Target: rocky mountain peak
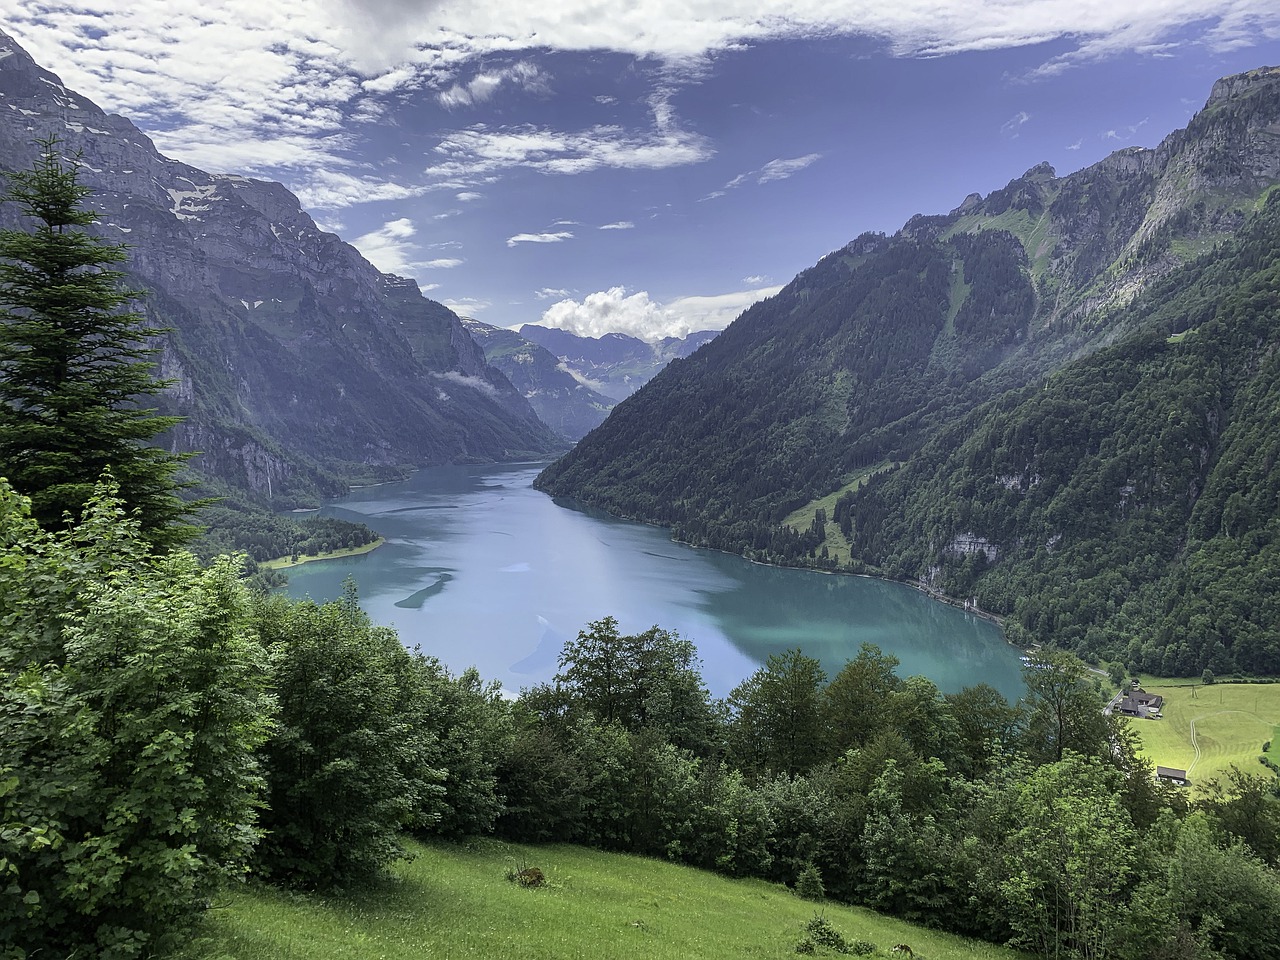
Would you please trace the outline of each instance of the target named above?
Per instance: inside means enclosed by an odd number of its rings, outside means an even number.
[[[1239,99],[1280,82],[1280,66],[1262,66],[1243,73],[1219,79],[1213,85],[1206,107],[1218,106],[1228,101]]]

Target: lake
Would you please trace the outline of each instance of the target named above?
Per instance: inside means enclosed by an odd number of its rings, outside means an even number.
[[[924,674],[948,692],[985,681],[1014,701],[1023,692],[1018,651],[1006,643],[995,624],[932,599],[904,584],[774,567],[673,542],[664,528],[623,521],[555,501],[531,487],[542,463],[429,468],[402,482],[359,489],[322,509],[325,514],[364,522],[388,539],[385,545],[366,555],[289,568],[289,595],[324,601],[337,598],[348,575],[358,584],[361,605],[377,623],[394,626],[405,644],[437,657],[455,673],[474,665],[485,680],[499,680],[510,692],[554,677],[561,646],[589,622],[613,615],[624,633],[637,633],[657,624],[695,642],[703,663],[703,675],[713,695],[724,696],[774,654],[796,647],[821,661],[830,677],[868,641],[900,658],[899,675]]]

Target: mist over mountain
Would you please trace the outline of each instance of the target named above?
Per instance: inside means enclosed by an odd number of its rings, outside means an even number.
[[[289,191],[278,183],[206,172],[162,156],[132,122],[104,112],[35,63],[11,38],[0,32],[0,172],[30,168],[40,138],[57,138],[64,156],[78,158],[102,237],[129,244],[128,280],[146,293],[137,306],[151,324],[171,329],[163,342],[160,374],[175,382],[162,396],[163,411],[187,418],[166,441],[177,450],[202,451],[194,466],[258,497],[285,502],[340,492],[349,480],[396,476],[417,465],[546,456],[564,446],[502,374],[489,365],[454,313],[423,295],[414,281],[380,272],[337,235],[321,230]],[[18,227],[16,207],[0,204],[0,223]]]
[[[513,385],[529,402],[542,421],[560,436],[575,441],[603,422],[616,400],[586,385],[574,369],[544,347],[511,330],[495,327],[470,318],[463,318],[464,325],[483,350],[487,361],[504,373]]]

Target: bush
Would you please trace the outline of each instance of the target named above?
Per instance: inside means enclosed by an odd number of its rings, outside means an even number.
[[[803,869],[798,876],[795,887],[795,892],[803,899],[814,901],[822,901],[825,897],[825,890],[820,871],[811,861]]]
[[[817,947],[824,947],[840,954],[848,954],[850,950],[849,944],[822,914],[817,914],[805,925],[806,939],[810,941]]]
[[[507,876],[508,881],[513,882],[524,888],[537,888],[547,885],[547,880],[542,870],[535,866],[525,866],[518,868],[508,869]]]
[[[268,808],[262,817],[267,834],[258,850],[255,867],[264,877],[306,887],[338,886],[372,875],[405,854],[400,839],[402,827],[434,817],[429,808],[438,801],[444,773],[430,767],[434,735],[413,722],[420,713],[406,678],[413,660],[392,630],[373,626],[360,608],[352,585],[341,600],[322,605],[274,596],[255,598],[255,621],[268,650],[279,707],[276,730],[261,752],[268,788]]]
[[[100,484],[79,526],[55,535],[40,530],[29,516],[27,502],[0,480],[0,727],[0,956],[92,956],[114,960],[149,954],[191,926],[223,878],[241,875],[256,838],[255,809],[262,785],[252,752],[266,734],[270,704],[263,687],[264,657],[249,628],[246,592],[230,558],[202,570],[190,555],[153,556],[136,521],[125,518],[112,486]]]

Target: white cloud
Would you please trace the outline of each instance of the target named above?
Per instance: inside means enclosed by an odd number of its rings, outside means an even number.
[[[465,191],[457,193],[455,198],[460,202],[471,202],[483,198],[484,194],[472,191]]]
[[[479,73],[465,85],[457,84],[438,94],[438,101],[449,110],[470,106],[487,101],[493,97],[504,84],[545,95],[550,92],[545,76],[534,63],[522,61],[504,69]]]
[[[1144,118],[1143,120],[1119,130],[1115,129],[1109,129],[1103,135],[1103,139],[1127,142],[1134,139],[1139,130],[1148,123],[1149,118]]]
[[[316,169],[308,172],[304,175],[300,184],[295,185],[295,191],[305,208],[337,209],[376,201],[399,200],[420,196],[428,190],[423,186],[409,186],[392,181],[382,181],[367,177],[362,177],[335,170]]]
[[[1020,111],[1001,126],[1001,132],[1009,135],[1013,138],[1017,138],[1019,134],[1019,128],[1031,119],[1031,115],[1025,111]]]
[[[477,124],[467,129],[446,132],[434,151],[442,158],[425,171],[434,178],[470,177],[516,167],[530,168],[546,174],[577,174],[603,168],[626,169],[662,169],[701,162],[715,154],[709,140],[699,134],[671,126],[631,132],[618,126],[601,125],[575,132],[559,131],[530,124],[498,127]]]
[[[567,330],[581,336],[599,337],[607,333],[622,333],[652,342],[668,337],[684,337],[695,331],[722,329],[753,303],[777,292],[781,287],[771,287],[712,296],[694,296],[675,299],[664,305],[654,302],[645,290],[629,294],[625,287],[619,286],[590,294],[580,301],[565,298],[545,310],[539,322],[543,326]]]
[[[762,184],[776,180],[786,179],[820,159],[822,155],[818,153],[812,153],[807,155],[791,159],[777,159],[770,161],[764,165],[759,172],[757,183]]]
[[[496,0],[233,0],[182,8],[167,0],[19,0],[5,8],[4,26],[38,61],[106,110],[127,116],[146,130],[164,153],[210,170],[281,178],[311,207],[334,209],[364,202],[417,196],[425,187],[377,176],[354,160],[367,146],[370,126],[407,92],[430,90],[456,110],[482,103],[506,89],[549,94],[546,72],[531,59],[560,51],[611,52],[652,62],[649,124],[637,128],[603,125],[568,132],[531,124],[469,127],[444,133],[437,161],[428,172],[435,186],[465,191],[479,179],[516,166],[565,175],[600,169],[663,169],[698,163],[714,155],[710,140],[681,126],[674,111],[676,83],[697,83],[717,53],[771,40],[855,35],[881,41],[896,56],[932,56],[1054,43],[1066,50],[1037,71],[1049,75],[1081,63],[1132,52],[1157,58],[1194,43],[1222,52],[1280,37],[1280,8],[1274,0],[1022,0],[980,4],[967,0],[772,0],[565,0],[541,4]],[[761,183],[795,173],[803,157],[773,161],[752,174]]]
[[[557,243],[574,237],[574,233],[567,231],[534,234],[524,233],[515,235],[507,239],[506,244],[509,248],[521,243]]]
[[[409,218],[400,218],[383,224],[380,228],[350,241],[363,256],[383,272],[411,276],[421,264],[414,257],[416,246],[412,241],[417,229]]]
[[[570,297],[572,293],[570,290],[559,288],[542,288],[534,292],[537,299],[565,299]]]
[[[1083,143],[1083,139],[1077,139],[1075,142],[1066,146],[1065,149],[1074,151],[1078,150],[1082,147]]]
[[[758,169],[739,174],[727,182],[722,189],[711,192],[700,198],[699,203],[725,196],[727,191],[735,189],[754,180],[759,185],[789,178],[823,157],[821,153],[812,153],[803,156],[787,159],[775,159],[768,162]]]
[[[689,332],[704,330],[723,330],[747,308],[760,300],[773,296],[783,288],[780,284],[711,296],[689,296],[670,301],[667,305],[667,310],[680,317]]]
[[[618,221],[599,226],[598,229],[603,230],[626,230],[633,229],[635,225],[633,221]]]
[[[387,93],[413,84],[418,76],[418,71],[410,65],[402,64],[377,77],[365,80],[361,84],[361,90],[372,93]]]
[[[743,278],[743,282],[754,287],[759,287],[769,282],[770,277],[761,275],[754,275]]]
[[[491,301],[477,298],[458,298],[439,301],[451,310],[461,316],[472,317],[491,306]]]
[[[419,245],[413,241],[417,233],[416,225],[408,218],[400,218],[385,223],[378,229],[350,241],[363,256],[383,272],[412,277],[424,270],[454,268],[466,261],[456,258],[424,260],[418,258]]]
[[[489,397],[494,398],[498,397],[498,392],[494,385],[480,378],[466,375],[456,371],[431,374],[438,379],[444,380],[473,389]]]

